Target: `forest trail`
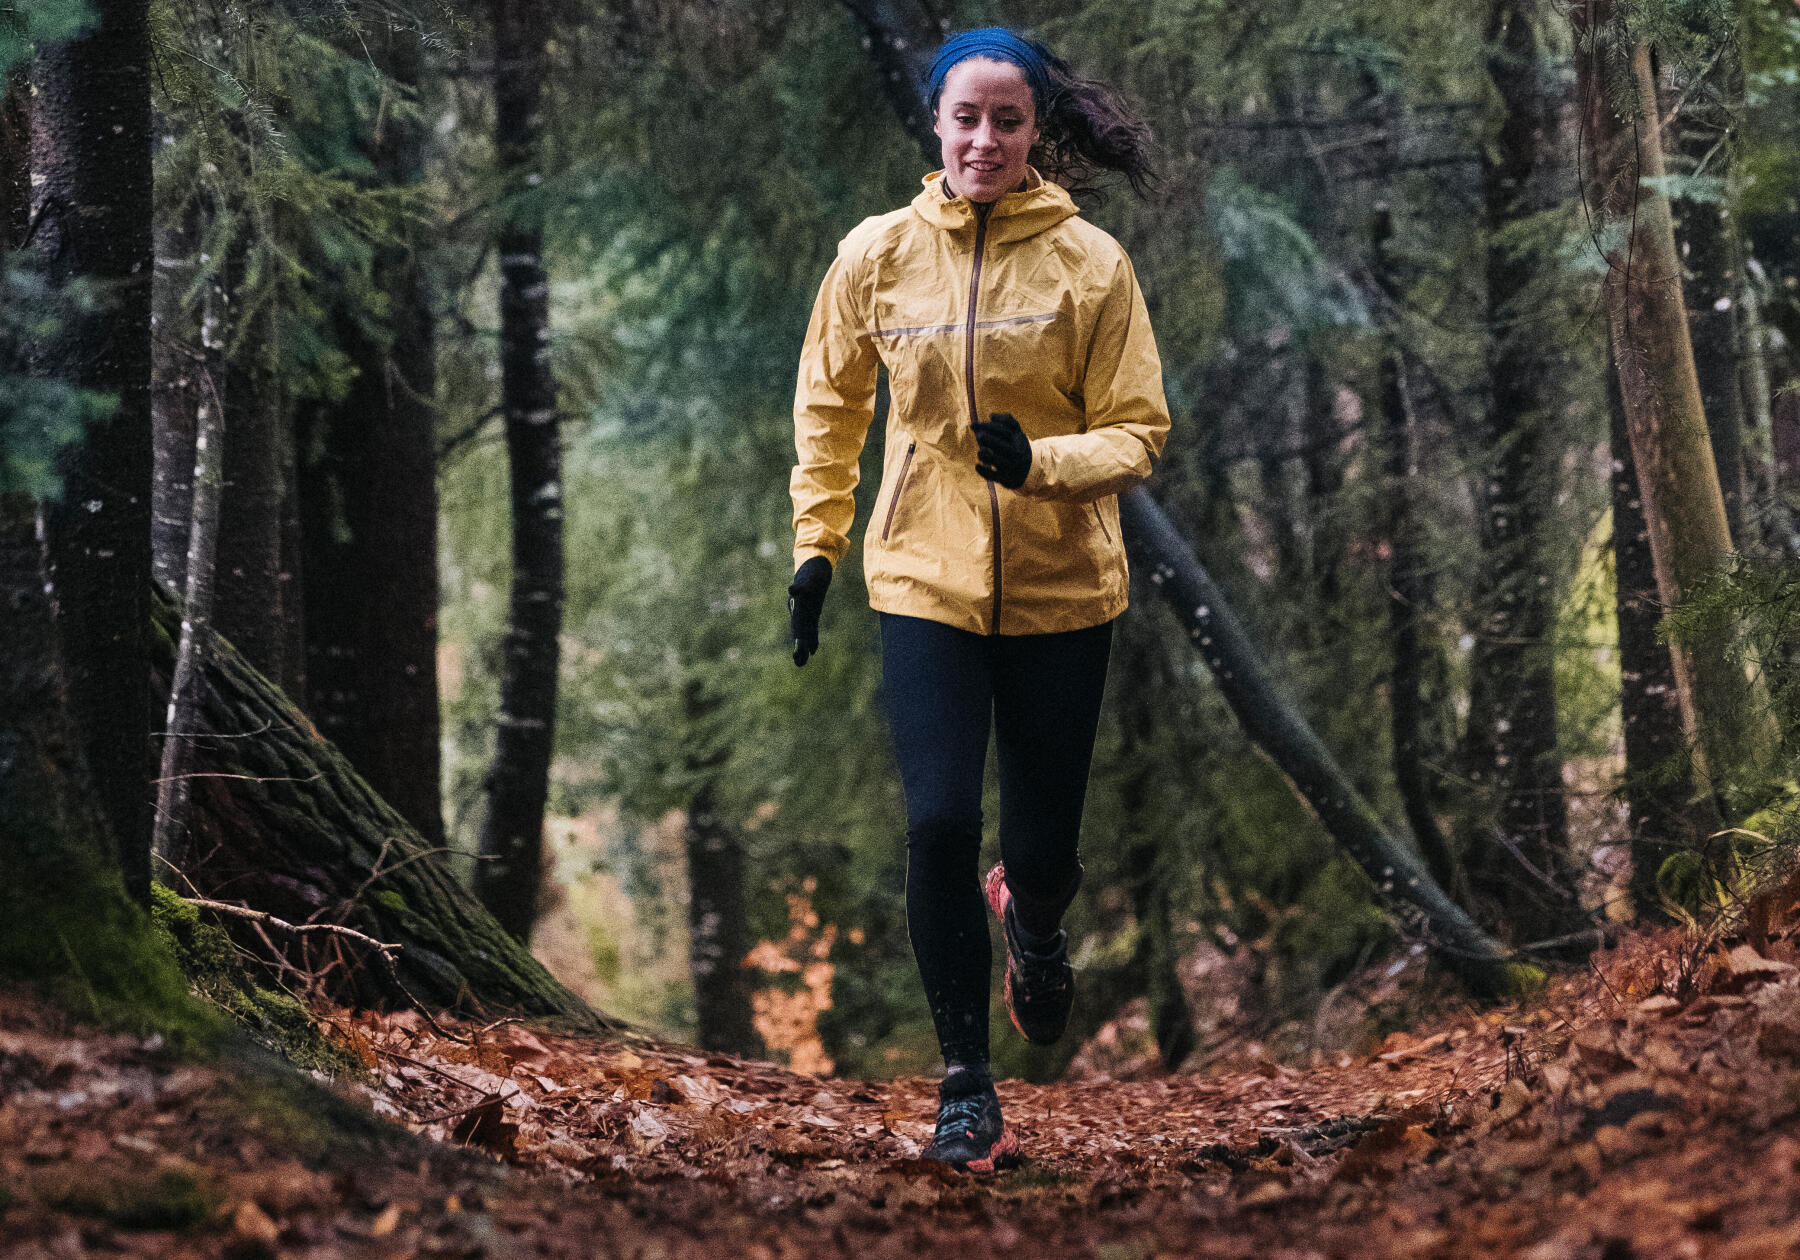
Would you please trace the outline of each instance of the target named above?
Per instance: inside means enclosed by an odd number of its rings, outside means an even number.
[[[622,1257],[980,1256],[1418,1257],[1517,1255],[1540,1260],[1774,1256],[1800,1254],[1800,955],[1778,930],[1747,940],[1699,943],[1676,933],[1632,938],[1528,1005],[1458,1015],[1389,1040],[1377,1054],[1303,1071],[1270,1063],[1225,1076],[1000,1086],[1010,1119],[1024,1135],[1024,1166],[987,1177],[953,1174],[917,1158],[933,1112],[935,1082],[822,1079],[645,1039],[572,1039],[516,1025],[433,1025],[417,1015],[323,1014],[328,1028],[370,1071],[339,1094],[411,1130],[327,1155],[275,1112],[245,1118],[242,1088],[218,1068],[177,1062],[152,1042],[80,1032],[14,994],[0,1003],[0,1255]]]

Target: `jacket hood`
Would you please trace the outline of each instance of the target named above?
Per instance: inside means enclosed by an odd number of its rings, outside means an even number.
[[[1078,208],[1064,188],[1042,178],[1035,168],[1028,168],[1027,187],[1001,196],[989,213],[989,234],[996,241],[1022,240],[1042,232],[1079,213]],[[941,170],[926,175],[922,181],[924,187],[911,203],[913,210],[930,225],[947,231],[972,230],[977,219],[974,204],[965,196],[948,196]]]

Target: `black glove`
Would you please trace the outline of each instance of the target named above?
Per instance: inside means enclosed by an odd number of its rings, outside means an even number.
[[[788,589],[793,660],[797,666],[804,666],[809,657],[818,651],[818,633],[821,608],[832,577],[832,564],[822,556],[814,556],[801,565]]]
[[[1008,413],[992,413],[989,422],[975,422],[972,426],[978,441],[977,471],[980,475],[1009,489],[1017,490],[1026,480],[1031,464],[1032,454],[1029,440],[1013,416]]]

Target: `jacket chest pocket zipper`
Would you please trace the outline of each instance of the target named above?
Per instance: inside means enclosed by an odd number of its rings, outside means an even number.
[[[896,485],[891,497],[881,537],[884,544],[888,541],[891,531],[897,506],[909,475],[911,465],[916,449],[916,441],[909,444]]]

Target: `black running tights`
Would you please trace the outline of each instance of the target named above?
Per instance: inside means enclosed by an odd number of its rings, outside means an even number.
[[[1064,633],[1022,636],[983,636],[927,620],[885,613],[881,615],[884,693],[908,815],[907,911],[909,934],[945,1060],[958,1065],[987,1064],[991,947],[978,867],[982,830],[982,788],[990,726],[995,731],[1000,789],[1000,849],[1020,926],[1035,936],[1054,934],[1079,885],[1078,835],[1110,650],[1112,623]]]

